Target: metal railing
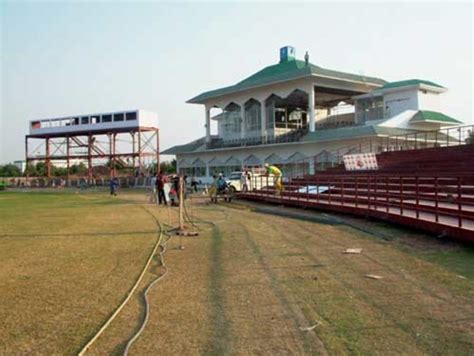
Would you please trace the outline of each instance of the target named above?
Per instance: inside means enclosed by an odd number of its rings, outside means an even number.
[[[325,175],[291,179],[284,184],[283,191],[278,195],[274,188],[274,178],[263,176],[253,178],[248,192],[241,194],[242,197],[253,198],[290,205],[321,207],[326,207],[330,209],[349,212],[374,212],[373,215],[390,214],[406,218],[419,219],[430,223],[448,225],[453,227],[474,230],[474,210],[465,207],[474,205],[474,200],[471,196],[474,192],[474,177],[470,175],[434,175],[404,174],[395,176],[386,174],[356,175]]]
[[[308,131],[308,127],[304,127],[299,129],[295,130],[279,135],[269,135],[263,136],[249,137],[242,139],[234,139],[230,140],[216,139],[211,140],[211,142],[207,143],[207,149],[229,148],[233,147],[252,146],[267,144],[284,143],[296,142],[300,140]]]

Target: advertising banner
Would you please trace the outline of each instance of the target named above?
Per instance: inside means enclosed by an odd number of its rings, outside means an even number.
[[[343,158],[344,166],[347,171],[378,170],[378,166],[376,157],[375,153],[362,153],[360,154],[354,154],[344,155]]]

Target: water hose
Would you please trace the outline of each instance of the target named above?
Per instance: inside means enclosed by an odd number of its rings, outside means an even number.
[[[159,222],[155,217],[149,210],[144,207],[142,207],[148,214],[152,216],[159,229],[159,232],[157,240],[151,252],[145,265],[135,283],[128,293],[126,297],[122,302],[115,310],[111,316],[106,320],[102,326],[97,332],[86,344],[80,351],[77,356],[83,356],[85,353],[92,345],[98,339],[117,316],[120,312],[125,306],[130,299],[142,280],[157,250],[161,243],[163,236],[163,231],[161,226]]]

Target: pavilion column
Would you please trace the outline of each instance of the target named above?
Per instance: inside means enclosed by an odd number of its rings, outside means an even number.
[[[314,175],[315,173],[315,158],[313,157],[311,157],[309,161],[309,166],[308,168],[309,172],[308,172],[310,175]]]
[[[210,135],[211,130],[210,113],[210,108],[206,106],[205,111],[206,109],[206,122],[205,126],[206,130],[206,143],[210,143],[211,141],[211,133]]]
[[[206,168],[205,173],[206,177],[210,177],[210,170],[209,163],[206,163],[206,167],[204,168]]]
[[[308,106],[309,126],[309,131],[314,133],[315,129],[315,98],[314,87],[311,83],[311,85],[308,92]]]
[[[245,105],[244,103],[240,105],[241,109],[241,138],[242,140],[245,139],[246,134],[245,109]]]
[[[266,114],[265,100],[263,100],[260,102],[261,106],[261,136],[263,140],[266,135],[266,121],[267,123]]]

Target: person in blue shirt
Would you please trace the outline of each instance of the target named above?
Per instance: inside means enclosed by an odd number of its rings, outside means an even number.
[[[225,189],[227,184],[224,178],[222,173],[220,173],[218,178],[216,182],[217,189],[219,193],[223,192]]]
[[[111,178],[109,182],[110,194],[110,195],[117,196],[116,189],[118,183],[116,178]]]

